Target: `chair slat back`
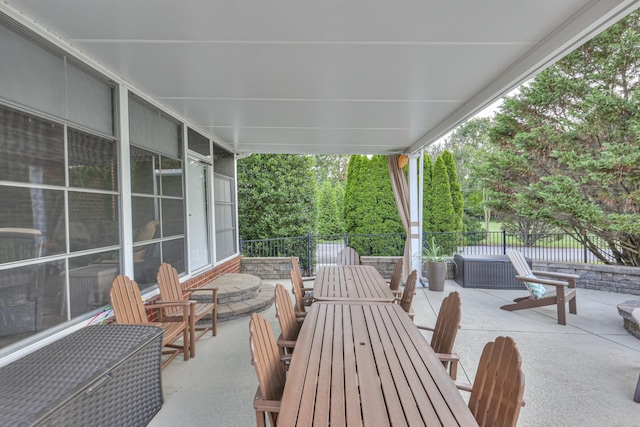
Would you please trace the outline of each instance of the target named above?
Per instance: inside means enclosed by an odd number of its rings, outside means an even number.
[[[177,270],[167,263],[160,264],[157,274],[157,278],[161,299],[165,302],[178,302],[186,300],[184,299]],[[177,312],[182,312],[181,307],[166,307],[164,313],[167,315],[171,315]]]
[[[520,276],[528,276],[533,274],[523,254],[520,252],[513,249],[507,249],[506,253],[515,269]]]
[[[259,382],[259,388],[263,399],[270,400],[281,400],[282,394],[284,387],[286,376],[284,364],[280,359],[280,355],[272,328],[268,321],[260,313],[253,313],[251,317],[249,326],[250,330],[250,344],[253,362]]]
[[[452,354],[454,343],[460,326],[461,316],[461,301],[459,292],[451,292],[443,301],[439,311],[431,341],[431,346],[436,353]]]
[[[302,290],[303,285],[301,280],[292,268],[290,274],[291,280],[296,302],[296,306],[295,309],[300,312],[305,312],[305,308]]]
[[[403,268],[403,258],[400,258],[395,264],[389,284],[390,289],[393,291],[399,290],[402,278]]]
[[[520,410],[524,403],[523,399],[524,385],[524,375],[521,369],[521,356],[512,337],[498,337],[494,342],[490,342],[485,345],[479,364],[478,369],[469,400],[469,407],[480,426],[492,426],[501,427],[516,426]]]
[[[411,309],[412,302],[415,292],[416,283],[417,279],[417,271],[413,270],[407,279],[400,302],[399,303],[405,312],[410,313]]]
[[[294,270],[298,277],[301,283],[302,283],[302,274],[297,258],[298,257],[291,257],[292,269]]]
[[[118,275],[114,280],[110,292],[111,303],[117,323],[124,324],[145,324],[149,323],[140,292],[137,283],[126,276]]]
[[[360,265],[360,257],[358,253],[354,249],[350,247],[345,247],[339,252],[337,260],[337,264],[342,265]]]
[[[275,293],[275,302],[278,320],[281,328],[282,338],[287,341],[296,341],[300,330],[300,323],[297,321],[292,301],[289,293],[282,284],[276,284]]]

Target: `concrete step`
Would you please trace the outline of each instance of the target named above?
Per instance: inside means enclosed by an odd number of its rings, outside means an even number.
[[[225,304],[219,304],[218,311],[218,322],[222,322],[234,319],[267,309],[274,303],[275,297],[275,286],[265,283],[260,286],[259,292],[256,297],[239,301],[232,302]]]

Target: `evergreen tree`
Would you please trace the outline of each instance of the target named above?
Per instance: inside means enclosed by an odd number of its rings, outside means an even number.
[[[317,227],[319,235],[326,235],[339,234],[344,232],[342,228],[342,220],[340,211],[338,210],[338,206],[336,198],[336,191],[329,181],[325,181],[320,190],[318,196],[318,218]]]
[[[448,171],[444,161],[443,156],[439,156],[434,166],[433,173],[431,190],[431,200],[432,200],[430,217],[431,221],[431,232],[440,233],[447,233],[457,231],[458,222],[454,211],[451,194]],[[448,234],[436,235],[437,244],[442,247],[444,253],[451,255],[456,249],[457,245]]]
[[[504,214],[511,214],[545,223],[572,233],[603,262],[640,266],[640,172],[640,37],[640,12],[635,11],[541,73],[515,95],[506,99],[489,133],[493,149],[479,161],[476,170],[491,193],[492,207]]]
[[[257,239],[300,236],[315,230],[316,213],[315,188],[315,175],[312,168],[314,161],[312,156],[255,154],[238,161],[238,204],[239,234],[244,239]]]
[[[441,154],[448,173],[452,202],[456,223],[456,229],[451,231],[464,231],[463,218],[463,207],[464,203],[457,172],[452,153],[448,150],[446,150]]]
[[[344,209],[345,229],[349,234],[360,235],[364,234],[405,233],[397,210],[389,176],[386,156],[377,155],[369,159],[365,156],[352,156],[349,165],[345,195]],[[349,238],[349,245],[361,254],[382,255],[395,255],[401,243],[388,241],[391,239],[379,239],[375,242],[371,236],[354,236]]]
[[[432,206],[431,193],[433,166],[431,158],[428,153],[424,152],[423,169],[423,217],[423,231],[432,231],[431,218],[430,214]]]

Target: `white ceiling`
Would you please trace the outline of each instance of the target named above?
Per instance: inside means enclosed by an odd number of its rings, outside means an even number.
[[[320,0],[173,0],[6,0],[0,11],[23,12],[26,20],[36,22],[193,124],[239,152],[365,154],[412,153],[435,140],[589,38],[638,7],[639,0]]]

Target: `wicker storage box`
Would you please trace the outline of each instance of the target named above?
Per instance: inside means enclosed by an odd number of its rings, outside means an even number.
[[[454,261],[456,266],[455,277],[455,281],[462,286],[466,288],[525,289],[523,285],[515,279],[517,273],[506,255],[470,255],[454,254]],[[527,262],[531,267],[531,260],[527,258]]]
[[[119,325],[87,326],[0,369],[0,426],[145,426],[161,408],[163,401],[161,382],[161,349],[163,329],[151,326]]]

